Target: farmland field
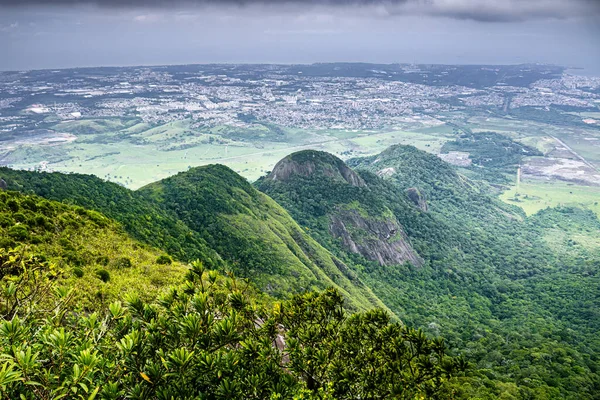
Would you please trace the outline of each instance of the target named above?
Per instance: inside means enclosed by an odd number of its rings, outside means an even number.
[[[580,206],[592,210],[600,217],[600,187],[577,185],[577,184],[554,181],[543,182],[535,181],[522,181],[518,187],[515,185],[501,195],[501,199],[510,204],[520,206],[529,216],[542,209],[549,207],[564,206]]]
[[[194,166],[216,163],[225,164],[250,180],[255,180],[273,167],[278,160],[291,152],[308,148],[331,152],[343,158],[354,156],[376,154],[392,144],[408,144],[430,152],[438,152],[447,138],[436,134],[435,128],[426,133],[410,132],[398,130],[373,131],[332,129],[322,130],[309,130],[280,128],[284,138],[277,140],[269,128],[255,129],[241,129],[224,126],[202,129],[192,129],[190,121],[184,120],[154,126],[133,120],[114,119],[79,120],[60,123],[54,126],[54,130],[71,134],[76,140],[51,146],[21,146],[10,153],[6,160],[15,168],[28,169],[50,164],[53,170],[67,172],[92,173],[134,189]]]

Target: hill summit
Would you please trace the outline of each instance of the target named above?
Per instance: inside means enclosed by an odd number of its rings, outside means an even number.
[[[345,164],[342,160],[331,154],[318,151],[301,151],[290,155],[281,160],[266,178],[257,182],[257,187],[284,206],[298,222],[307,227],[313,232],[317,232],[322,244],[335,253],[342,255],[346,252],[361,256],[366,260],[374,261],[381,265],[399,265],[407,262],[415,266],[421,266],[423,261],[412,246],[403,228],[383,197],[367,184],[366,178],[360,175]],[[395,199],[395,203],[403,202],[409,207],[401,194]]]
[[[360,187],[366,187],[364,180],[345,164],[342,160],[331,154],[326,152],[310,150],[306,150],[291,154],[278,162],[267,178],[276,181],[287,181],[293,176],[301,176],[306,177],[323,176],[346,182],[353,186]]]

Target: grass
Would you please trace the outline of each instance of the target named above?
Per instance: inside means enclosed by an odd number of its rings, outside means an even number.
[[[554,249],[560,253],[577,253],[583,250],[588,252],[597,254],[600,250],[600,238],[596,232],[585,233],[569,232],[559,229],[550,229],[544,236],[544,240]]]
[[[422,150],[433,153],[438,153],[445,142],[449,139],[440,135],[401,131],[388,132],[378,133],[349,140],[358,146],[362,149],[364,155],[370,155],[378,153],[390,146],[395,144],[412,145]]]
[[[445,142],[454,138],[452,125],[374,131],[345,129],[307,130],[296,128],[282,128],[284,140],[276,139],[267,126],[257,126],[254,130],[220,125],[213,128],[193,128],[190,120],[177,121],[159,125],[151,125],[134,118],[97,118],[63,122],[55,126],[60,132],[69,132],[79,136],[76,141],[55,146],[24,145],[5,157],[7,163],[16,168],[29,169],[39,167],[41,162],[48,162],[48,169],[64,172],[90,173],[134,189],[192,167],[215,163],[225,164],[252,182],[272,169],[281,158],[293,152],[306,149],[326,151],[345,159],[352,157],[373,155],[392,145],[399,144],[411,145],[431,153],[438,153]],[[468,126],[474,131],[495,131],[548,153],[557,144],[550,136],[558,137],[591,162],[600,165],[600,141],[590,141],[589,137],[599,137],[598,130],[571,129],[534,122],[487,116],[465,114],[460,124]]]
[[[472,131],[476,132],[481,131],[491,131],[508,136],[514,139],[533,136],[555,136],[561,133],[565,128],[542,123],[524,120],[504,118],[492,117],[473,116],[468,119],[468,124]]]
[[[600,187],[583,186],[579,185],[555,181],[543,182],[527,180],[520,183],[518,190],[515,185],[500,196],[503,201],[520,207],[525,211],[527,215],[531,215],[542,209],[549,207],[564,206],[576,206],[590,209],[600,217]]]
[[[279,160],[292,152],[307,149],[327,151],[344,158],[375,154],[394,144],[410,144],[427,151],[438,152],[453,130],[447,126],[428,128],[424,131],[412,132],[397,130],[371,131],[332,129],[314,131],[295,128],[282,128],[284,140],[271,134],[268,127],[262,126],[247,130],[226,126],[218,126],[210,129],[193,128],[189,120],[178,121],[157,125],[151,125],[134,118],[97,118],[61,122],[54,127],[61,132],[69,132],[77,136],[77,140],[71,143],[52,146],[28,145],[20,146],[7,157],[6,162],[14,168],[33,169],[47,163],[49,170],[64,172],[92,173],[98,176],[134,189],[192,167],[215,163],[226,165],[250,180],[255,180],[273,168]]]
[[[516,139],[516,141],[525,145],[535,148],[544,154],[548,154],[550,152],[554,149],[556,145],[556,141],[550,137],[531,136],[533,137],[524,137]]]

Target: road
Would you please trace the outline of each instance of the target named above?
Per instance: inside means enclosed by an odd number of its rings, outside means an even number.
[[[597,167],[596,167],[585,159],[585,158],[580,155],[574,150],[569,146],[561,140],[553,136],[551,136],[557,143],[564,147],[569,151],[576,157],[581,161],[594,170],[600,172]]]

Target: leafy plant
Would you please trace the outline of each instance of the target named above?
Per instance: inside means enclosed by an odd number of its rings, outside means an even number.
[[[61,290],[47,299],[53,301],[52,311],[13,317],[0,323],[0,350],[4,355],[0,365],[0,392],[5,398],[45,399],[66,397],[80,399],[104,398],[108,399],[235,398],[264,399],[283,399],[352,398],[367,396],[403,399],[430,398],[451,389],[448,383],[468,367],[461,360],[446,356],[442,341],[431,341],[420,333],[389,322],[389,317],[380,310],[348,317],[343,308],[343,298],[334,288],[322,293],[307,293],[269,308],[256,300],[260,298],[251,287],[231,275],[226,277],[205,269],[202,263],[194,262],[189,271],[186,282],[167,291],[154,302],[146,302],[133,293],[101,310],[84,316],[69,312],[70,305]]]

